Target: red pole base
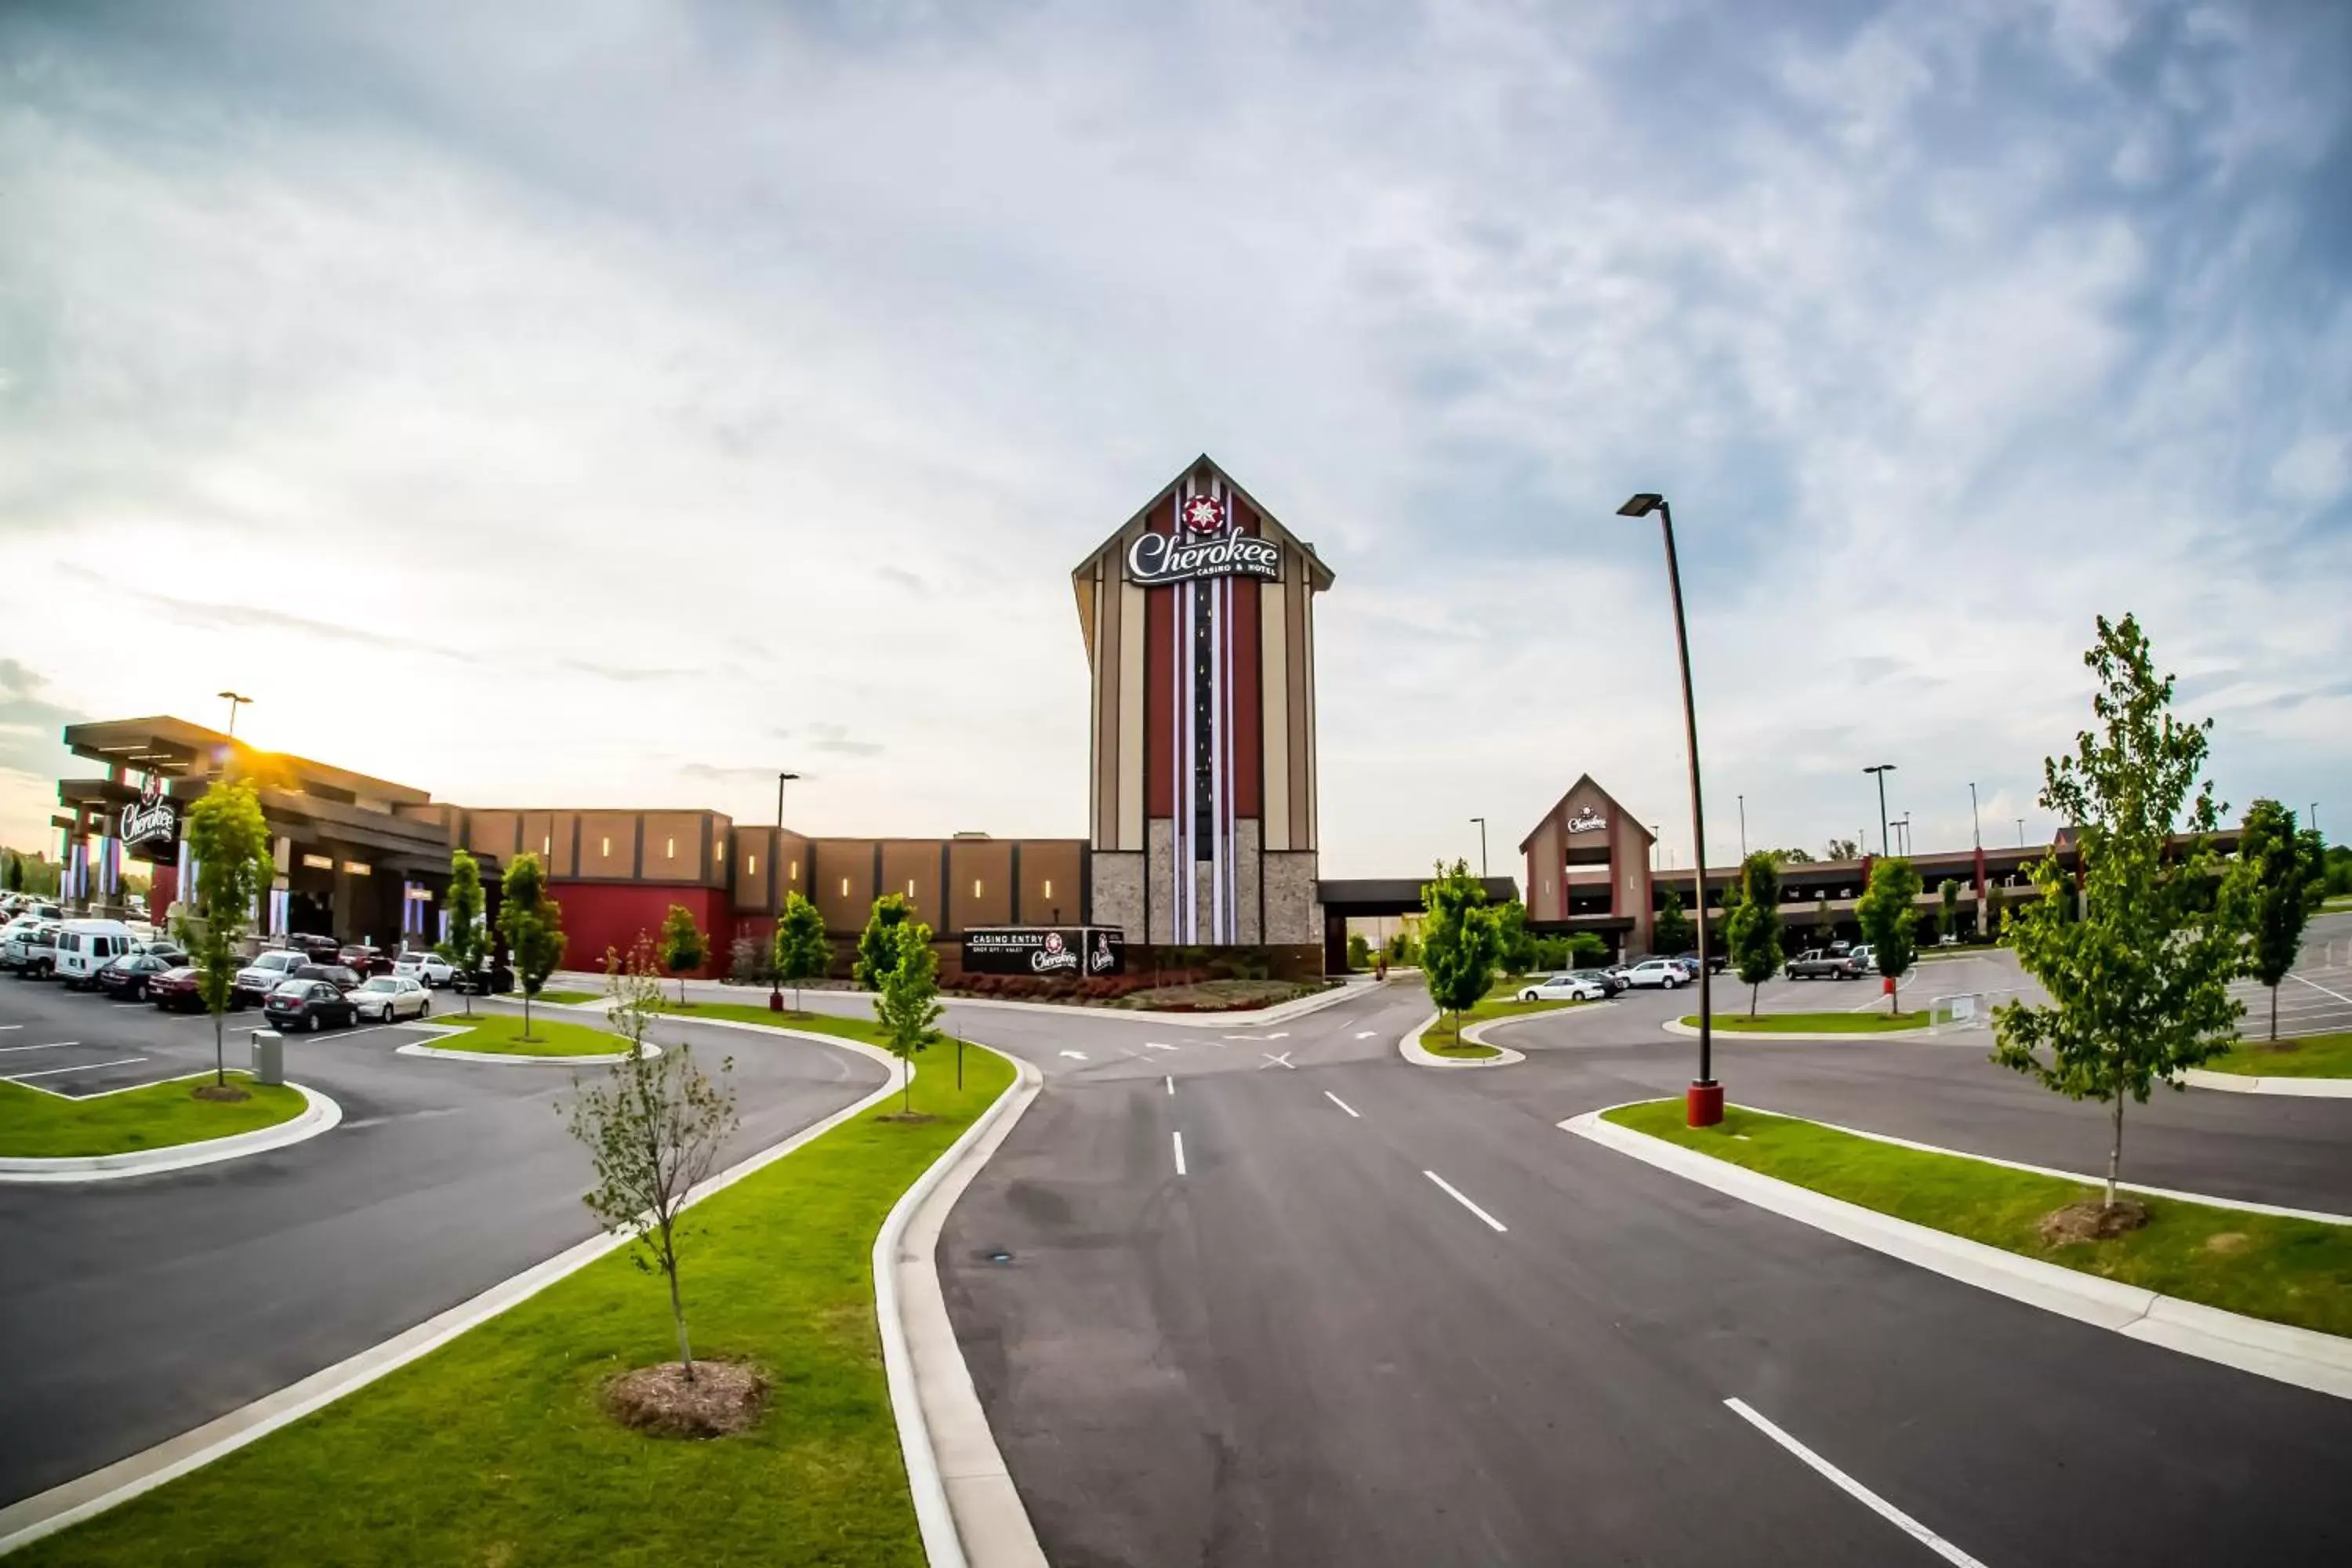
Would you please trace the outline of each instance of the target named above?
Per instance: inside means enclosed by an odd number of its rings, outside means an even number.
[[[1686,1124],[1693,1128],[1715,1126],[1724,1120],[1724,1088],[1718,1081],[1706,1083],[1692,1082],[1685,1090]]]
[[[783,1003],[780,992],[772,991],[769,1000],[769,1007],[772,1012],[781,1012],[783,1008]]]

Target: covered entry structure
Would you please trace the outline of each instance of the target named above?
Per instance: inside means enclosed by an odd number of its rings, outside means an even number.
[[[1422,912],[1422,889],[1428,880],[1425,877],[1324,879],[1318,882],[1318,896],[1324,911],[1325,973],[1342,973],[1348,972],[1347,938],[1349,919],[1391,917]],[[1490,905],[1517,901],[1519,896],[1517,883],[1508,877],[1487,877],[1481,881]]]

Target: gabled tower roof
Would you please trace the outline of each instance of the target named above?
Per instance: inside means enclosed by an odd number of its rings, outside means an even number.
[[[1636,832],[1646,841],[1654,843],[1655,836],[1641,824],[1639,818],[1595,782],[1588,773],[1580,775],[1555,804],[1539,817],[1536,826],[1517,847],[1520,853],[1526,854],[1545,822],[1562,812],[1573,797],[1588,788],[1601,798],[1622,819],[1633,824]]]

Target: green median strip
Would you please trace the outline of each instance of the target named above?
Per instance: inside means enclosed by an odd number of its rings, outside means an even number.
[[[651,1437],[616,1425],[599,1408],[600,1387],[614,1374],[677,1355],[666,1291],[622,1254],[610,1255],[397,1372],[201,1469],[26,1549],[14,1564],[241,1563],[801,1563],[919,1565],[924,1562],[881,1360],[870,1267],[872,1245],[891,1205],[1015,1077],[1007,1059],[976,1047],[967,1052],[965,1090],[933,1066],[914,1082],[915,1109],[938,1120],[888,1124],[868,1111],[691,1209],[682,1276],[698,1357],[756,1363],[771,1379],[768,1413],[750,1433],[701,1442]]]
[[[1565,1000],[1517,1001],[1500,987],[1459,1016],[1460,1028],[1467,1030],[1486,1023],[1588,1005],[1591,1004]],[[1421,1046],[1433,1055],[1464,1059],[1486,1059],[1501,1055],[1496,1047],[1461,1040],[1456,1034],[1454,1015],[1441,1012],[1438,1021],[1423,1033]]]
[[[2204,1067],[2214,1071],[2257,1077],[2352,1078],[2352,1030],[2275,1041],[2240,1041],[2227,1055],[2208,1061]]]
[[[625,1048],[626,1041],[607,1028],[533,1015],[528,1037],[523,1034],[524,1019],[520,1014],[477,1014],[470,1023],[461,1017],[436,1020],[463,1027],[465,1032],[424,1041],[435,1049],[479,1053],[551,1057],[616,1055]]]
[[[1930,1019],[1921,1012],[1889,1015],[1885,1013],[1810,1012],[1748,1015],[1717,1013],[1713,1019],[1713,1029],[1721,1032],[1771,1034],[1807,1033],[1867,1035],[1919,1030],[1927,1027]],[[1682,1017],[1682,1025],[1696,1029],[1700,1022],[1696,1014]]]
[[[1691,1150],[1868,1208],[2049,1263],[2252,1317],[2336,1334],[2352,1334],[2352,1227],[2132,1194],[2148,1211],[2145,1227],[2108,1239],[2053,1243],[2042,1236],[2042,1220],[2065,1205],[2098,1200],[2100,1188],[1952,1155],[1901,1148],[1799,1120],[1729,1107],[1718,1127],[1692,1129],[1678,1099],[1609,1110],[1605,1120]]]
[[[232,1072],[228,1079],[249,1096],[241,1101],[198,1099],[194,1090],[213,1081],[211,1073],[76,1101],[13,1083],[0,1082],[0,1156],[26,1158],[93,1157],[184,1145],[250,1132],[288,1121],[301,1114],[307,1102],[292,1087],[256,1085],[243,1073]]]

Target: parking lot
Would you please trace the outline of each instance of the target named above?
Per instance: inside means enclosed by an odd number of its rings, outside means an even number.
[[[58,981],[30,981],[0,975],[0,1080],[70,1099],[84,1099],[209,1070],[215,1060],[213,1022],[208,1014],[164,1013],[149,1004],[112,1001],[97,992],[67,992]],[[231,1013],[225,1021],[228,1067],[243,1067],[248,1058],[247,1035],[263,1025],[257,1007]],[[374,1033],[379,1026],[339,1032],[323,1039]]]

